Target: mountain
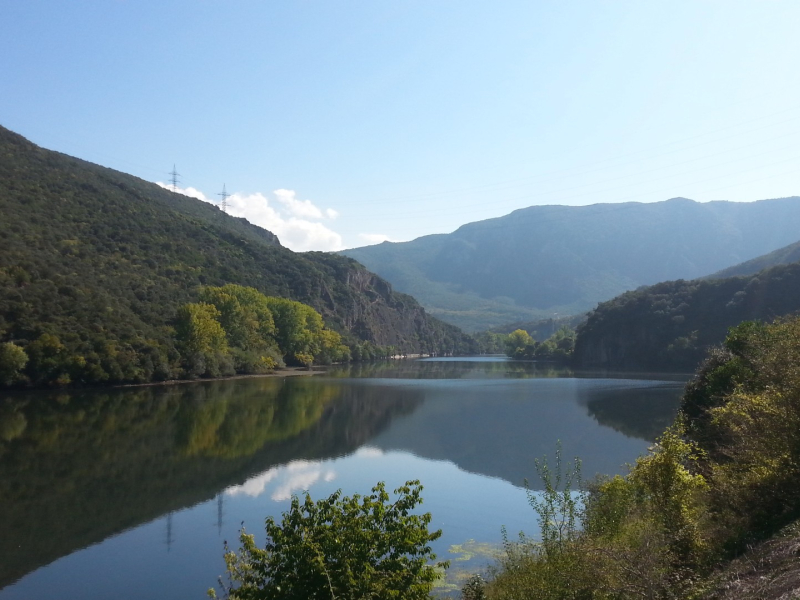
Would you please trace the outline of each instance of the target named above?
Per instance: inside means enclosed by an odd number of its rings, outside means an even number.
[[[699,203],[681,197],[657,203],[598,204],[589,206],[536,206],[518,210],[502,217],[463,225],[453,233],[421,237],[410,242],[382,244],[342,251],[392,283],[396,289],[413,294],[434,315],[473,332],[516,321],[530,321],[584,311],[627,290],[667,280],[697,278],[766,253],[796,241],[800,223],[800,197],[744,203],[718,202]]]
[[[670,281],[626,293],[598,305],[584,324],[578,327],[573,358],[575,366],[583,368],[602,368],[614,370],[643,369],[663,371],[672,370],[693,371],[706,355],[708,348],[723,341],[730,327],[749,320],[769,322],[778,317],[800,312],[800,262],[768,268],[753,275],[715,279],[704,278],[691,281]]]
[[[789,264],[800,261],[800,241],[794,243],[764,255],[755,258],[740,264],[722,270],[708,277],[716,279],[728,277],[751,275],[770,267],[775,266]]]
[[[200,286],[233,283],[253,287],[265,294],[293,299],[312,306],[322,314],[328,326],[351,339],[408,350],[470,351],[472,342],[462,332],[429,316],[413,298],[393,291],[391,285],[350,258],[323,253],[297,254],[281,246],[275,235],[207,204],[119,172],[41,148],[6,129],[0,127],[0,344],[10,341],[30,350],[33,340],[46,340],[36,347],[42,365],[56,355],[82,372],[82,381],[136,381],[167,377],[168,366],[177,360],[171,325],[179,305],[197,301]]]

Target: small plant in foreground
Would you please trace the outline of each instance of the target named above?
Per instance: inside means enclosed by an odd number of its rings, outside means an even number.
[[[289,511],[283,513],[280,524],[271,517],[266,518],[267,541],[263,549],[257,547],[253,535],[241,530],[239,553],[226,549],[225,558],[230,584],[219,581],[226,598],[233,600],[277,599],[285,600],[338,599],[413,600],[427,598],[438,576],[437,569],[448,568],[449,562],[431,564],[436,558],[428,544],[441,536],[441,531],[428,532],[431,514],[410,514],[422,500],[420,481],[410,481],[393,492],[398,496],[392,503],[383,482],[377,484],[368,496],[342,496],[341,490],[315,503],[307,493],[302,501],[294,496]],[[208,595],[216,599],[213,588]]]

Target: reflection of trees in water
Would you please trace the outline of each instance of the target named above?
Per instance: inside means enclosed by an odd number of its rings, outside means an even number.
[[[250,455],[269,442],[280,441],[299,434],[319,420],[326,405],[337,395],[339,388],[331,385],[311,385],[289,386],[283,380],[271,379],[253,379],[253,383],[235,392],[232,386],[219,385],[204,391],[206,398],[182,403],[177,416],[177,445],[186,456],[215,456],[227,458]]]
[[[562,377],[572,377],[572,371],[564,367],[551,363],[524,361],[471,362],[466,360],[452,361],[424,361],[386,361],[358,363],[329,370],[327,375],[336,378],[382,378],[405,379],[463,379],[479,376],[483,378],[505,378],[516,379]]]
[[[413,389],[390,394],[368,386],[347,387],[305,378],[257,378],[181,385],[66,394],[21,394],[0,402],[0,550],[0,587],[48,562],[128,528],[213,497],[218,491],[272,467],[298,458],[321,459],[352,452],[386,426],[394,415],[412,412],[422,399]]]
[[[612,388],[601,390],[592,390],[588,395],[586,402],[589,414],[602,425],[612,428],[627,436],[653,441],[671,424],[676,416],[683,387],[672,385],[666,385],[661,387],[627,389],[623,388]]]

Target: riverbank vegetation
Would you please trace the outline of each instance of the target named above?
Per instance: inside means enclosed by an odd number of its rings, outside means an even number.
[[[637,598],[778,598],[790,588],[762,584],[778,574],[762,569],[760,590],[773,590],[773,595],[735,595],[736,583],[728,576],[729,562],[800,518],[800,371],[800,318],[769,324],[745,323],[731,331],[723,347],[712,352],[689,385],[683,398],[679,417],[644,457],[638,459],[627,475],[591,482],[580,503],[574,501],[576,495],[557,490],[546,476],[543,499],[536,499],[542,530],[541,540],[507,543],[505,555],[485,581],[474,578],[462,593],[465,600],[527,598],[627,600]],[[792,577],[800,583],[796,560]]]
[[[167,347],[154,346],[145,364],[117,348],[106,344],[104,353],[73,354],[54,334],[43,334],[22,348],[11,342],[0,345],[0,384],[8,385],[29,383],[66,385],[72,382],[89,383],[129,381],[139,382],[177,378],[217,377],[230,375],[264,373],[287,364],[308,366],[350,360],[350,351],[338,333],[326,328],[320,314],[305,304],[283,298],[268,297],[253,288],[230,284],[219,287],[201,288],[199,301],[180,306],[172,323],[164,328],[170,343]]]

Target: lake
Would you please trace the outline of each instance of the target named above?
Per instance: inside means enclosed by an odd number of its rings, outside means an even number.
[[[202,599],[224,571],[223,540],[236,547],[241,524],[263,542],[263,518],[287,510],[291,496],[307,490],[317,499],[341,488],[345,494],[366,493],[380,480],[391,490],[414,478],[424,485],[422,510],[432,512],[432,528],[444,530],[434,550],[454,565],[442,593],[455,589],[466,572],[481,570],[502,539],[502,532],[537,534],[536,514],[529,508],[525,480],[534,491],[539,485],[534,460],[546,455],[552,459],[559,445],[565,458],[581,457],[583,478],[625,472],[625,465],[640,456],[675,415],[686,377],[592,374],[492,357],[392,361],[337,368],[313,377],[255,378],[97,391],[10,393],[0,399],[0,599]]]

